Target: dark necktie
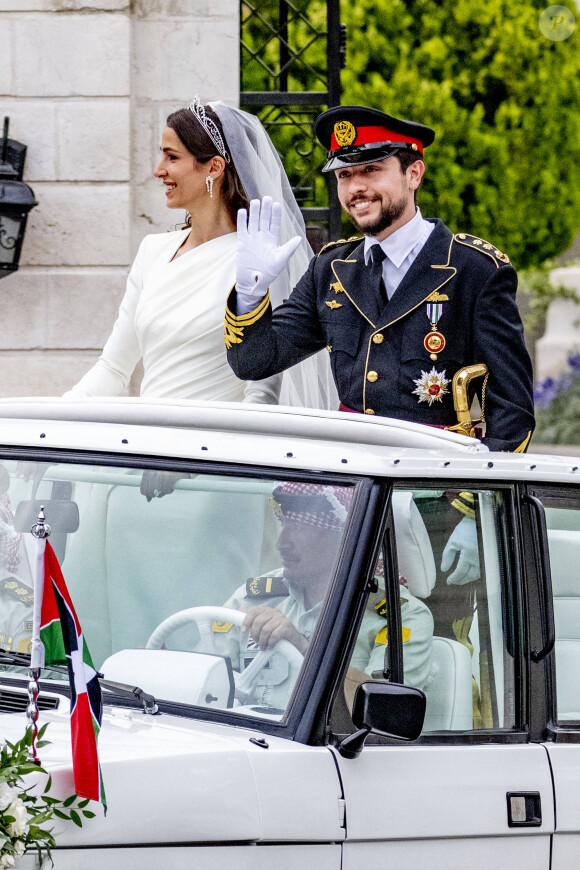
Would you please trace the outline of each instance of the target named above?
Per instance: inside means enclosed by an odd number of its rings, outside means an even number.
[[[370,270],[370,280],[372,295],[378,302],[381,309],[388,303],[388,296],[383,278],[383,262],[387,256],[379,244],[373,244],[370,249],[370,260],[369,264]]]

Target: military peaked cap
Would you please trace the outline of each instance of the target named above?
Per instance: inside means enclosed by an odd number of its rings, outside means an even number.
[[[321,143],[327,150],[328,161],[321,171],[326,172],[345,167],[379,161],[402,151],[416,152],[422,156],[423,149],[432,143],[436,133],[425,125],[403,119],[398,119],[380,111],[359,106],[336,106],[322,113],[315,122],[315,133]]]

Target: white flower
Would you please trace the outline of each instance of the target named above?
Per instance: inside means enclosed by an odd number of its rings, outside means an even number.
[[[3,868],[13,867],[15,863],[15,860],[13,856],[9,854],[6,854],[0,857],[0,867]]]
[[[25,851],[25,843],[21,840],[16,840],[13,845],[14,847],[14,853],[17,857],[21,857]]]
[[[0,812],[4,812],[17,797],[18,795],[18,790],[10,786],[6,783],[0,783]]]
[[[27,833],[28,829],[28,816],[26,808],[20,797],[10,805],[7,811],[7,815],[14,817],[15,821],[11,823],[7,826],[7,832],[10,837],[19,837]]]

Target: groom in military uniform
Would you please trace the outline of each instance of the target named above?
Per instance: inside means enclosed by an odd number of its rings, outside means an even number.
[[[272,313],[267,287],[285,265],[295,247],[294,239],[278,248],[278,212],[269,200],[251,202],[249,220],[244,210],[239,214],[237,279],[226,308],[225,335],[229,361],[238,378],[261,379],[282,371],[321,349],[328,351],[342,409],[380,415],[446,428],[456,424],[451,386],[454,373],[465,366],[478,363],[487,366],[488,376],[482,398],[486,427],[483,440],[492,450],[525,451],[534,427],[531,363],[523,341],[523,328],[515,301],[517,277],[507,255],[485,240],[462,232],[454,234],[441,220],[425,220],[415,202],[424,171],[423,152],[436,135],[429,127],[362,107],[335,107],[317,118],[315,132],[329,154],[323,172],[335,172],[341,204],[363,235],[327,245],[314,259],[287,301]]]

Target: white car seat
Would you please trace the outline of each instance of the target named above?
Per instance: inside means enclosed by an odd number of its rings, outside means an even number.
[[[415,597],[423,599],[429,596],[435,584],[436,576],[436,568],[429,536],[421,515],[414,501],[412,492],[398,491],[393,493],[392,500],[393,517],[396,536],[396,543],[399,572],[407,581],[409,590]]]
[[[558,719],[580,720],[580,578],[578,574],[578,565],[580,557],[580,532],[575,531],[548,529],[548,536],[553,593],[553,601],[556,636],[555,651]]]
[[[423,731],[448,730],[471,730],[473,726],[473,707],[471,658],[468,647],[454,640],[434,636],[432,647],[432,665],[433,679],[426,692],[427,706]]]

